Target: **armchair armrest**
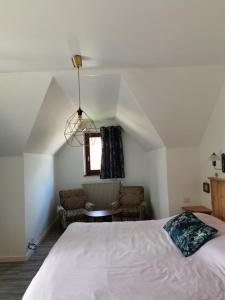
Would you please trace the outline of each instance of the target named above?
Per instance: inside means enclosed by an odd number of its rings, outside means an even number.
[[[95,204],[91,202],[86,202],[85,205],[85,209],[91,211],[94,209]]]
[[[112,210],[115,210],[119,208],[120,206],[120,204],[118,200],[113,202],[112,201],[111,206]]]
[[[146,208],[146,202],[144,201],[143,200],[140,204],[141,207]]]
[[[142,201],[139,206],[140,210],[139,218],[140,220],[144,220],[145,218],[145,216],[146,206],[147,208],[146,203],[145,201]]]
[[[66,210],[60,205],[57,206],[57,211],[58,215],[60,215],[66,212]]]
[[[57,208],[57,211],[59,216],[60,222],[62,226],[63,229],[66,229],[67,225],[66,220],[66,211],[60,204]]]

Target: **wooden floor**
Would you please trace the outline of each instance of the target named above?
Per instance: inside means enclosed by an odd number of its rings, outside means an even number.
[[[21,299],[24,293],[30,282],[40,267],[43,261],[48,254],[51,248],[60,236],[63,233],[58,224],[55,224],[48,233],[43,241],[35,252],[27,262],[19,263],[0,263],[0,300],[17,300]]]

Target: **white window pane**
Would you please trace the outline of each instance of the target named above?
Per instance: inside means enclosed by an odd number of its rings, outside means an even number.
[[[92,137],[94,138],[90,138],[90,169],[93,170],[100,170],[101,160],[101,149],[102,151],[101,144],[101,138],[99,137]]]

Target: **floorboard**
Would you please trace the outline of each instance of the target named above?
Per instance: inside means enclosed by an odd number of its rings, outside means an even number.
[[[27,262],[9,263],[0,263],[0,300],[21,300],[24,293],[29,284],[34,276],[37,272],[52,247],[62,233],[59,225],[55,224],[50,230],[42,242],[34,253]]]

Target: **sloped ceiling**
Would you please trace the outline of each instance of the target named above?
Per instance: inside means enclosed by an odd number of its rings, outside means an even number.
[[[162,68],[147,70],[140,70],[124,72],[124,77],[129,87],[138,101],[140,106],[152,123],[166,146],[172,148],[179,147],[194,146],[198,145],[206,127],[210,115],[217,100],[225,79],[225,67],[207,66],[209,67],[189,67],[167,68]]]
[[[225,67],[207,66],[209,67],[185,67],[131,70],[127,71],[121,70],[121,74],[95,74],[95,76],[83,76],[82,84],[83,88],[82,98],[83,102],[82,106],[94,120],[108,119],[115,117],[122,127],[136,139],[146,151],[164,146],[172,148],[198,145],[206,127],[210,115],[217,100],[221,88],[225,80]],[[20,155],[24,152],[54,154],[65,142],[63,134],[66,119],[73,113],[77,106],[74,102],[75,92],[74,72],[66,72],[66,76],[60,72],[48,73],[37,73],[4,74],[0,76],[0,96],[1,100],[0,121],[0,156],[11,156]]]
[[[0,2],[0,31],[1,37],[0,60],[0,156],[19,155],[24,151],[46,153],[55,153],[63,142],[63,120],[70,110],[74,109],[72,105],[76,92],[76,77],[70,59],[73,54],[80,53],[84,56],[81,78],[81,92],[82,106],[94,120],[116,117],[122,126],[140,142],[144,149],[148,150],[162,146],[173,147],[192,146],[198,144],[206,126],[225,78],[225,0],[212,1],[208,0],[170,1],[158,0],[140,1],[122,0],[98,0],[94,1],[84,0],[26,0],[14,1],[10,0]],[[49,122],[55,115],[54,126],[50,126]]]
[[[53,154],[66,142],[63,134],[67,118],[78,108],[75,100],[75,95],[77,91],[76,84],[76,76],[73,70],[68,72],[52,72],[32,73],[28,72],[15,74],[13,73],[5,73],[0,76],[0,103],[1,107],[0,114],[0,156],[13,156],[20,155],[24,152],[33,153]],[[88,112],[93,119],[98,120],[113,118],[116,113],[117,102],[120,83],[120,75],[116,74],[109,74],[97,76],[82,76],[82,108]]]
[[[63,131],[65,124],[65,120],[73,113],[74,107],[73,103],[67,99],[60,88],[56,83],[55,79],[52,79],[36,119],[31,132],[26,146],[23,152],[31,153],[54,154],[65,142]]]
[[[141,107],[139,103],[135,97],[132,93],[124,79],[122,78],[121,80],[119,96],[117,105],[116,118],[117,120],[125,130],[139,142],[146,151],[151,150],[155,148],[159,148],[163,146],[163,142],[162,140],[156,131],[154,127],[146,115],[145,111]]]
[[[44,97],[49,85],[51,78],[50,74],[42,73],[18,73],[16,74],[0,74],[0,156],[12,156],[21,155],[25,148],[29,136],[37,116]]]
[[[96,120],[107,119],[115,116],[116,110],[116,105],[118,97],[120,82],[120,73],[106,74],[97,73],[88,74],[82,71],[80,72],[81,86],[81,104],[84,111],[90,112],[92,118]],[[58,85],[64,93],[69,100],[74,103],[75,107],[79,106],[78,105],[77,98],[77,72],[71,71],[65,72],[55,72],[54,77]]]

